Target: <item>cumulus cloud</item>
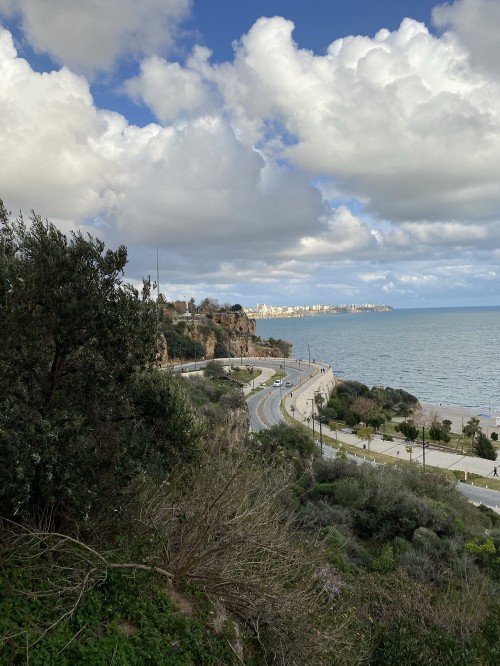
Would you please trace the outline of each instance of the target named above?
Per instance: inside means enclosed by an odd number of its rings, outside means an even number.
[[[484,69],[490,74],[498,78],[499,74],[498,64],[500,60],[500,5],[498,0],[458,0],[453,3],[443,4],[435,7],[432,14],[435,25],[442,28],[447,28],[453,31],[468,50],[474,65]]]
[[[311,173],[333,176],[339,195],[367,200],[366,209],[378,217],[395,221],[418,220],[466,219],[473,215],[492,217],[498,212],[499,195],[496,175],[500,169],[500,111],[496,101],[500,94],[499,83],[473,70],[466,49],[454,35],[449,33],[440,38],[433,36],[423,24],[406,18],[396,32],[381,30],[373,39],[360,36],[340,39],[332,43],[324,57],[299,49],[292,39],[293,23],[277,18],[260,19],[238,45],[234,63],[214,69],[213,74],[244,136],[266,145],[270,123],[274,123],[273,142],[280,131],[283,139],[282,157]]]
[[[375,253],[377,243],[375,235],[345,206],[340,206],[326,221],[326,229],[314,236],[303,237],[295,250],[288,250],[291,254],[304,258],[330,260],[343,256],[353,257],[367,254],[371,252]]]
[[[492,40],[500,23],[496,10],[487,0],[464,0],[437,9],[433,19],[447,31],[436,37],[422,24],[407,18],[396,31],[381,30],[373,37],[352,36],[334,41],[322,56],[298,47],[292,39],[294,24],[280,17],[259,19],[236,44],[232,62],[212,63],[210,50],[196,46],[186,60],[164,57],[190,7],[188,0],[147,0],[139,5],[129,0],[89,3],[49,0],[0,0],[0,11],[21,16],[25,36],[35,48],[66,64],[56,71],[39,73],[17,54],[10,32],[0,28],[0,168],[1,196],[11,210],[34,208],[63,226],[85,228],[111,242],[124,242],[137,250],[130,264],[135,275],[154,271],[156,247],[160,248],[164,277],[182,297],[189,283],[197,294],[211,285],[222,294],[238,293],[230,285],[246,285],[257,294],[308,294],[316,303],[322,289],[327,300],[335,300],[328,288],[344,293],[384,293],[419,298],[426,290],[454,289],[447,256],[455,252],[457,272],[470,260],[485,270],[458,273],[463,284],[495,285],[500,231],[500,84],[472,39],[487,29]],[[89,79],[75,72],[104,71],[128,55],[141,57],[138,75],[123,83],[122,91],[151,110],[158,122],[136,127],[122,115],[96,107]],[[478,8],[488,16],[488,27],[472,12]]]
[[[111,69],[119,58],[126,56],[139,56],[165,52],[172,48],[180,21],[188,15],[193,0],[104,0],[35,0],[0,0],[0,12],[5,16],[20,16],[23,31],[31,46],[38,52],[48,54],[56,63],[66,65],[76,71],[89,73]]]
[[[195,262],[198,269],[215,275],[220,261],[229,257],[243,259],[259,253],[268,260],[298,241],[306,228],[313,234],[321,227],[320,218],[324,211],[320,192],[309,184],[307,176],[267,162],[256,150],[240,142],[228,122],[221,116],[202,116],[176,127],[153,124],[140,128],[131,125],[119,114],[96,109],[86,80],[65,69],[43,74],[34,72],[25,60],[18,58],[10,34],[0,30],[0,108],[3,121],[0,126],[2,196],[12,210],[20,209],[27,199],[31,208],[67,224],[71,220],[87,228],[98,227],[100,233],[129,244],[161,246],[178,255],[171,262],[186,271],[187,261]]]
[[[126,82],[124,86],[125,91],[136,101],[142,102],[150,108],[162,123],[168,124],[214,112],[217,108],[218,100],[214,92],[198,70],[198,63],[205,63],[210,56],[209,49],[198,47],[184,69],[178,62],[169,62],[157,56],[142,61],[140,74]]]

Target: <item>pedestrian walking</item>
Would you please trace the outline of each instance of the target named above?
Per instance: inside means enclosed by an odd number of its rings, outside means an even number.
[[[494,467],[493,470],[493,475],[494,477],[498,477],[497,468],[498,467]]]

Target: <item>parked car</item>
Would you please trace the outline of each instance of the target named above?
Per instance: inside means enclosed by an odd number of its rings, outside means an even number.
[[[273,384],[274,387],[278,387],[282,386],[282,380],[278,380],[280,379],[276,380],[275,380]]]

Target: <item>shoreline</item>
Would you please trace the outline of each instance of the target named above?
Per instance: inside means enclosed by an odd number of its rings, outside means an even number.
[[[424,403],[420,403],[424,414],[427,419],[433,414],[437,414],[439,420],[449,419],[452,423],[451,429],[454,434],[462,434],[462,427],[473,417],[478,418],[483,431],[488,437],[492,432],[496,432],[500,435],[500,416],[490,415],[488,413],[477,408],[469,408],[449,406],[440,404]]]

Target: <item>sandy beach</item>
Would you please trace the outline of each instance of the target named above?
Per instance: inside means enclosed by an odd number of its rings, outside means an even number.
[[[426,418],[430,420],[433,414],[437,415],[439,420],[449,419],[452,423],[451,429],[453,433],[461,434],[463,425],[466,425],[470,418],[474,417],[478,418],[483,432],[488,436],[493,432],[497,432],[500,436],[500,415],[495,417],[495,414],[488,416],[488,411],[482,411],[477,408],[466,408],[422,403],[422,410]]]

